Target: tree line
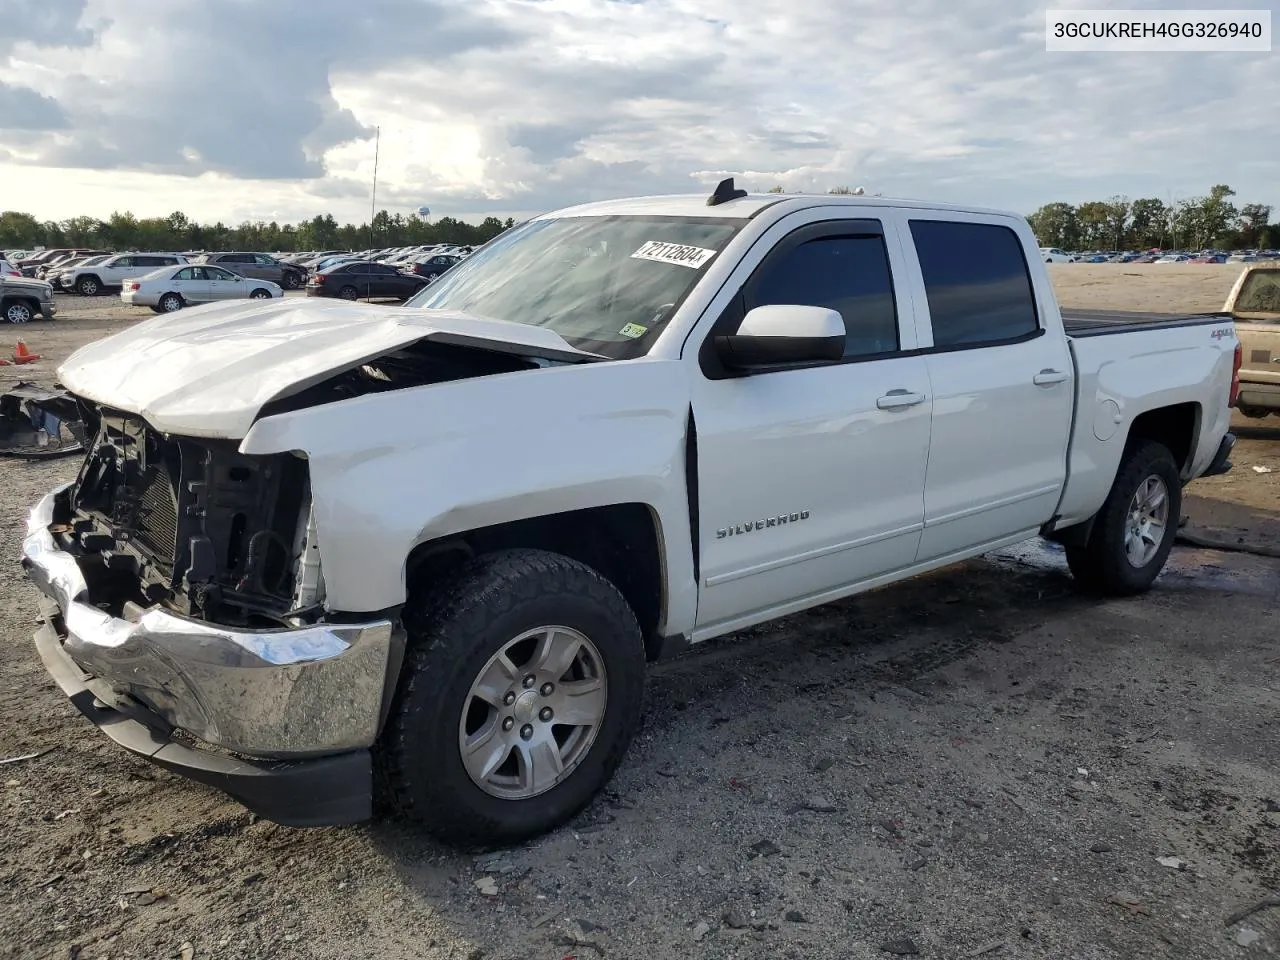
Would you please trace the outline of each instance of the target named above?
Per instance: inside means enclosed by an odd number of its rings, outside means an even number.
[[[1100,249],[1110,250],[1177,249],[1236,249],[1280,247],[1280,224],[1270,224],[1272,206],[1253,202],[1238,207],[1231,201],[1236,192],[1226,185],[1215,185],[1205,196],[1165,201],[1158,198],[1129,199],[1122,196],[1074,205],[1063,202],[1048,203],[1027,218],[1041,245],[1069,250]]]
[[[0,250],[67,247],[80,247],[119,251],[134,250],[180,251],[185,250],[247,250],[288,252],[333,249],[354,250],[372,247],[406,246],[442,242],[471,245],[483,244],[514,225],[514,220],[489,216],[477,225],[445,216],[432,222],[416,215],[391,214],[385,209],[375,215],[372,223],[340,225],[330,213],[294,224],[259,221],[234,225],[197,223],[179,211],[162,218],[138,218],[129,212],[114,212],[106,221],[85,215],[58,221],[41,221],[29,214],[10,210],[0,212]]]

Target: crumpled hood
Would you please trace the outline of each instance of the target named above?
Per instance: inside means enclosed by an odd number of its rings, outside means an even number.
[[[352,303],[339,300],[289,298],[204,305],[157,317],[78,349],[58,370],[60,381],[70,392],[109,407],[142,416],[157,430],[191,436],[242,439],[265,403],[308,387],[330,375],[422,339],[492,347],[532,357],[572,360],[595,358],[574,348],[548,328],[485,319],[458,312]]]

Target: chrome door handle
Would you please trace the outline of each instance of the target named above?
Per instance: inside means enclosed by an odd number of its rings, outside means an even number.
[[[903,390],[894,390],[877,399],[877,407],[882,410],[889,410],[907,408],[922,403],[928,398],[923,394],[910,392]]]
[[[1048,368],[1042,370],[1033,377],[1033,383],[1038,386],[1044,386],[1051,385],[1063,382],[1070,378],[1068,373]]]

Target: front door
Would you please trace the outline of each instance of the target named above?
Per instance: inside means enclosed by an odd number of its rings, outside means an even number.
[[[904,240],[922,318],[927,313],[933,345],[926,353],[933,396],[933,426],[925,493],[925,525],[920,552],[921,562],[943,558],[1010,537],[1032,535],[1054,514],[1066,476],[1066,455],[1074,402],[1074,365],[1048,288],[1037,296],[1025,251],[1036,249],[1029,234],[1020,240],[1015,220],[1006,225],[976,215],[929,213],[927,218],[908,217]],[[1036,273],[1047,286],[1043,269]]]
[[[901,254],[895,243],[886,244],[883,224],[877,219],[848,220],[849,207],[807,211],[780,222],[754,249],[770,252],[749,254],[727,286],[728,304],[712,303],[720,318],[700,345],[692,402],[697,444],[699,595],[696,636],[700,639],[850,592],[853,585],[908,566],[915,560],[924,516],[924,481],[929,445],[931,404],[925,359],[912,353],[916,344],[911,302],[891,281]],[[845,319],[847,338],[843,361],[739,376],[726,375],[714,353],[713,336],[735,331],[746,311],[766,304],[803,304],[835,308]]]
[[[186,302],[194,304],[206,302],[210,299],[209,286],[206,277],[206,268],[201,266],[186,266],[176,272],[171,282],[174,289]]]

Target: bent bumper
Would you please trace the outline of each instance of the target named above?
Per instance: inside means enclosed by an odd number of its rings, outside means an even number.
[[[335,763],[347,778],[364,771],[353,783],[369,804],[368,749],[377,737],[403,641],[403,630],[388,618],[353,624],[318,624],[298,629],[241,630],[189,619],[152,607],[133,620],[114,617],[90,604],[86,581],[74,555],[61,549],[49,530],[59,489],[43,499],[30,513],[21,563],[44,596],[46,625],[37,641],[49,670],[72,698],[115,704],[111,712],[139,716],[141,729],[154,731],[164,739],[141,741],[136,729],[122,740],[111,731],[131,729],[121,721],[101,722],[98,714],[76,705],[124,747],[195,778],[218,785],[248,803],[254,791],[238,780],[283,776],[301,784],[302,796],[315,789]],[[169,739],[175,728],[226,751],[258,758],[253,763],[181,746]],[[311,800],[319,810],[331,803],[331,797],[313,792]]]
[[[89,679],[67,654],[50,618],[35,635],[36,647],[47,669],[75,707],[117,745],[172,772],[223,790],[257,815],[282,825],[302,827],[343,825],[363,821],[372,816],[372,776],[370,751],[361,750],[307,760],[251,761],[192,748],[172,740],[162,719],[137,707],[126,712],[94,695]],[[56,616],[56,605],[46,599],[46,603]]]

